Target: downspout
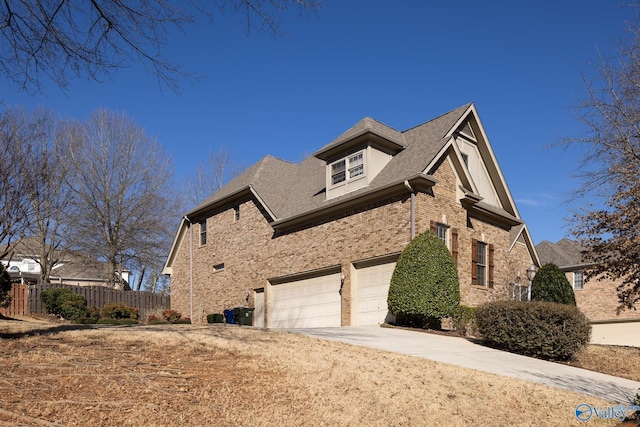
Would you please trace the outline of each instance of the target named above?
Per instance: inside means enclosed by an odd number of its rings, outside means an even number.
[[[193,238],[192,223],[185,214],[184,219],[188,224],[190,234],[189,241],[190,239],[189,258],[189,294],[190,320],[193,325]]]
[[[408,180],[405,180],[404,183],[405,186],[411,194],[410,217],[410,236],[411,240],[413,240],[415,236],[415,193]]]

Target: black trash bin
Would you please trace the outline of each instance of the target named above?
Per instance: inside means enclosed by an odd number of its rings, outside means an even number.
[[[254,308],[242,307],[237,307],[233,310],[235,315],[236,321],[240,326],[252,326],[252,320]]]
[[[234,310],[230,309],[225,309],[223,312],[226,324],[234,324],[236,323]]]

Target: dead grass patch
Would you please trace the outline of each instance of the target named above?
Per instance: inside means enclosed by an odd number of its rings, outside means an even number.
[[[586,349],[574,357],[568,364],[582,368],[632,380],[640,381],[640,364],[636,362],[640,361],[640,348],[619,346],[589,345]]]
[[[0,424],[121,426],[160,425],[307,426],[528,425],[584,425],[574,417],[575,406],[587,400],[594,405],[610,405],[604,401],[557,389],[417,358],[281,332],[235,327],[178,325],[84,328],[0,321],[0,396]],[[595,420],[589,424],[610,425],[616,424]]]

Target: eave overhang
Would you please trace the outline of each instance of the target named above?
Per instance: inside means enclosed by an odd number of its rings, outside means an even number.
[[[272,222],[271,225],[276,231],[285,231],[332,215],[347,210],[351,209],[398,194],[407,193],[408,190],[404,182],[408,182],[413,190],[425,192],[436,184],[437,180],[432,175],[417,174],[409,178],[402,180],[368,191],[360,193],[358,192],[346,199],[342,198],[333,199],[320,207],[294,216],[277,221]]]
[[[523,221],[504,210],[488,204],[482,201],[482,197],[463,188],[464,196],[460,201],[464,208],[465,208],[470,212],[474,214],[474,216],[487,219],[509,227],[525,223]]]
[[[344,140],[330,145],[313,154],[313,156],[325,161],[330,161],[338,157],[347,152],[361,148],[368,145],[372,146],[383,151],[395,154],[401,151],[405,148],[404,144],[385,137],[369,129],[364,129],[363,131]]]
[[[204,217],[213,212],[236,201],[253,196],[265,210],[271,218],[271,220],[275,220],[276,218],[272,211],[271,211],[262,198],[252,185],[248,185],[237,190],[225,196],[206,205],[202,205],[187,213],[186,216],[189,220],[196,221],[200,218]]]

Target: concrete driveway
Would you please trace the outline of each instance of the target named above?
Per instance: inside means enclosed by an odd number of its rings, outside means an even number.
[[[355,327],[288,329],[288,331],[310,336],[425,358],[431,360],[465,367],[496,374],[530,381],[550,386],[562,388],[588,395],[596,396],[617,404],[631,404],[640,386],[640,382],[611,376],[565,365],[514,354],[489,348],[471,342],[463,338],[451,337],[401,329],[387,328],[376,326],[359,326]]]

